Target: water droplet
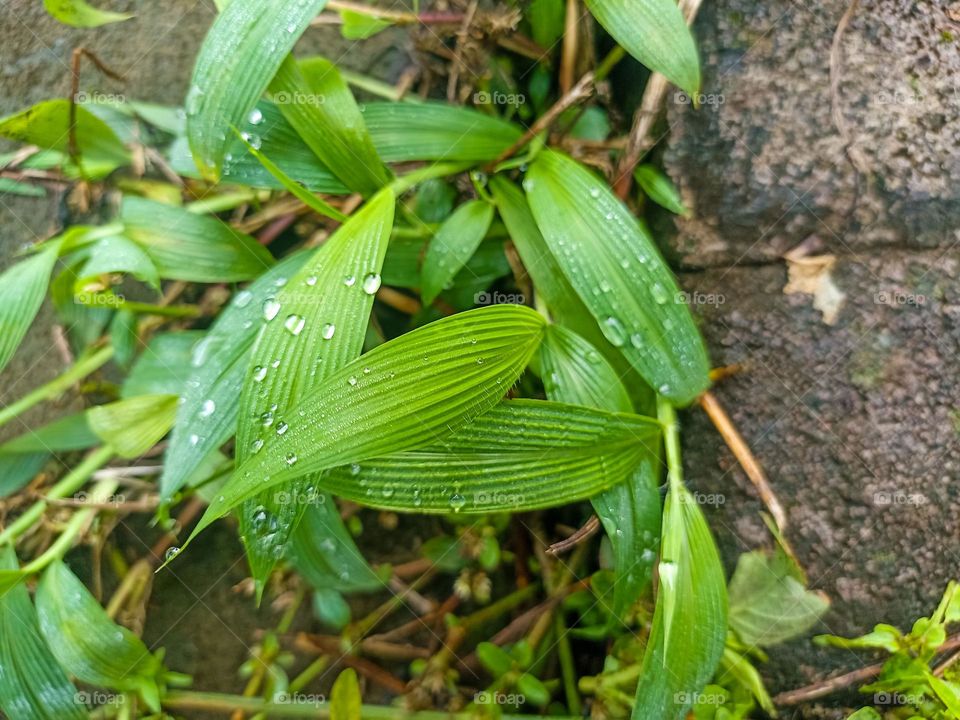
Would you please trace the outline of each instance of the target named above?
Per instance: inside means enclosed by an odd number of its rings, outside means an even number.
[[[484,359],[482,358],[477,358],[477,363],[478,365],[482,365],[484,363]]]
[[[279,359],[275,359],[272,363],[271,361],[271,367],[275,369],[279,368],[280,364],[280,360]],[[274,408],[276,407],[275,405]]]
[[[449,499],[449,503],[454,512],[459,512],[466,504],[466,498],[458,493],[454,493]]]
[[[358,381],[356,377],[354,376],[350,376],[348,380],[348,383],[352,386],[356,386]]]
[[[198,435],[192,433],[189,437],[189,442],[191,446],[196,446],[199,442],[200,439]]]
[[[660,283],[656,282],[651,287],[651,293],[655,302],[660,305],[664,304],[669,300],[669,295],[666,288]]]
[[[356,463],[352,463],[350,469],[351,475],[355,476],[359,474],[361,471],[361,466]]]
[[[247,306],[253,298],[253,294],[246,290],[244,290],[237,293],[234,298],[233,301],[234,306],[238,308],[242,308]]]
[[[600,191],[598,188],[594,187],[590,189],[589,193],[590,197],[595,199],[600,197]]]
[[[258,365],[253,368],[253,380],[256,382],[262,382],[265,378],[267,374],[267,368],[263,366]]]
[[[281,305],[275,298],[271,297],[265,300],[262,307],[263,313],[265,320],[270,321],[276,317],[281,308]]]
[[[286,457],[286,462],[288,466],[295,465],[298,460],[297,455],[293,453],[288,453]]]
[[[176,557],[180,552],[181,548],[174,546],[170,546],[166,551],[164,556],[166,561],[169,561]]]
[[[285,434],[289,427],[286,422],[280,421],[277,426],[276,430],[276,434],[279,436]]]
[[[362,284],[362,288],[365,293],[369,295],[373,295],[378,291],[382,282],[380,274],[372,273],[365,277]]]
[[[250,113],[248,117],[249,123],[253,125],[259,125],[263,120],[263,114],[258,108],[254,108]]]
[[[335,326],[330,323],[326,323],[321,330],[321,334],[323,338],[329,340],[334,336],[335,330]]]
[[[644,346],[644,340],[643,336],[639,333],[635,333],[630,336],[630,341],[632,346],[637,349],[642,349]]]
[[[204,401],[198,414],[202,418],[206,418],[211,416],[215,412],[216,408],[215,402],[211,399],[208,399]]]
[[[363,370],[363,374],[367,375],[370,374],[371,370],[369,367],[364,367]]]
[[[626,339],[626,332],[621,322],[616,317],[608,316],[601,325],[601,329],[606,338],[616,347],[622,347]]]
[[[291,314],[285,319],[284,326],[292,335],[297,336],[301,333],[305,325],[305,318],[296,314]]]
[[[305,280],[306,285],[311,286],[315,286],[318,280],[318,276],[312,275],[308,277]]]
[[[396,488],[391,484],[386,484],[382,489],[382,494],[384,498],[391,498],[395,494]]]
[[[665,383],[658,388],[658,392],[662,395],[668,395],[671,391],[671,386]]]
[[[356,277],[352,275],[349,275],[344,277],[343,281],[344,285],[348,287],[352,287],[356,282]]]
[[[274,420],[274,415],[272,411],[268,411],[261,414],[260,418],[261,422],[264,427],[269,427],[273,424]]]
[[[251,446],[250,448],[252,453],[255,454],[261,450],[264,445],[264,441],[260,438],[256,438],[251,442]]]

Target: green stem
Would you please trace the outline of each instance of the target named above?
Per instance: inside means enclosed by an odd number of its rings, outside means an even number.
[[[248,698],[228,694],[182,691],[170,691],[162,699],[163,706],[169,709],[214,712],[230,714],[238,710],[247,713],[264,712],[270,717],[309,718],[320,720],[332,717],[330,703],[271,703],[258,698]],[[437,711],[406,712],[397,707],[364,704],[360,714],[366,720],[472,720],[477,716],[472,712],[452,713]],[[502,714],[500,720],[529,720],[530,715]],[[553,716],[555,720],[576,720],[570,716]]]
[[[668,472],[668,477],[671,492],[678,491],[683,488],[683,470],[680,445],[679,430],[675,409],[667,398],[657,395],[657,416],[663,425],[664,439]]]
[[[331,664],[331,656],[327,655],[321,655],[315,660],[296,677],[290,683],[288,687],[288,692],[293,695],[302,689],[311,681],[323,672]]]
[[[101,367],[113,356],[114,351],[112,346],[107,346],[92,354],[82,357],[70,368],[63,373],[46,384],[32,391],[17,401],[0,410],[0,425],[4,424],[40,402],[55,398],[73,385],[78,381]]]
[[[340,68],[340,75],[347,83],[367,92],[375,96],[384,98],[388,100],[415,103],[419,102],[419,100],[406,96],[400,97],[397,88],[391,85],[367,76],[344,69]]]
[[[464,171],[472,167],[475,163],[465,162],[457,163],[438,163],[415,170],[394,180],[390,186],[398,196],[418,184],[430,179],[453,175]]]
[[[101,467],[109,461],[114,454],[114,450],[108,444],[92,452],[79,464],[47,492],[46,499],[37,501],[4,530],[0,535],[0,546],[6,543],[14,541],[21,534],[34,525],[48,507],[47,500],[63,498],[76,492]]]
[[[568,711],[577,716],[582,715],[580,698],[577,688],[577,677],[571,645],[563,617],[559,614],[554,617],[554,626],[557,637],[558,656],[561,668],[561,672]]]
[[[185,318],[198,317],[201,313],[200,307],[193,305],[181,305],[163,306],[154,304],[131,301],[124,300],[120,300],[119,307],[130,311],[136,313],[178,318]]]
[[[595,82],[599,82],[606,78],[613,69],[626,55],[626,51],[620,46],[615,46],[603,59],[599,64],[594,73]]]
[[[232,209],[245,203],[268,197],[269,195],[253,189],[243,189],[229,192],[195,201],[186,205],[185,209],[196,214],[216,213]]]

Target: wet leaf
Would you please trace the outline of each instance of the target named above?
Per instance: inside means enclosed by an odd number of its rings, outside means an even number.
[[[170,429],[174,421],[177,405],[177,395],[156,394],[133,397],[94,407],[88,411],[88,420],[91,430],[105,443],[110,445],[122,458],[138,458],[155,445]]]
[[[422,281],[421,294],[425,305],[431,304],[445,287],[449,284],[477,249],[489,229],[493,216],[493,206],[483,200],[471,200],[459,206],[441,226],[430,242],[422,265]]]
[[[655,166],[648,164],[642,164],[637,167],[634,173],[634,177],[642,191],[655,203],[676,214],[686,216],[689,212],[683,203],[678,191],[669,177]]]

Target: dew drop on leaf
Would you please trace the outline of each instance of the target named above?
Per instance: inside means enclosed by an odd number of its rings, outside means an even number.
[[[335,326],[330,323],[326,323],[323,327],[321,333],[322,337],[327,340],[331,339],[334,335],[335,331]]]
[[[180,552],[180,548],[175,546],[171,546],[171,547],[167,549],[164,556],[166,561],[169,561],[176,557]]]
[[[258,108],[254,108],[250,113],[248,117],[249,123],[253,125],[259,125],[263,120],[263,114]]]
[[[365,277],[362,284],[362,288],[365,293],[369,295],[373,295],[379,290],[382,281],[380,275],[372,272]]]
[[[267,368],[263,366],[258,365],[253,368],[253,380],[256,382],[262,382],[265,378],[268,372]]]
[[[292,335],[297,336],[301,333],[305,325],[305,318],[296,314],[291,314],[285,319],[284,326]]]
[[[275,298],[271,297],[265,300],[262,307],[263,313],[265,320],[270,321],[276,317],[281,308],[281,305]]]
[[[616,347],[622,347],[626,340],[626,332],[620,320],[614,317],[608,316],[601,325],[601,329],[605,337]]]

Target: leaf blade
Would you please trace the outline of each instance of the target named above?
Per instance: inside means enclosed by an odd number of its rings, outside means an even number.
[[[6,367],[24,338],[41,306],[49,284],[50,275],[58,257],[58,246],[54,244],[7,269],[0,277],[0,373]]]
[[[477,249],[489,229],[493,216],[493,206],[482,200],[471,200],[458,207],[440,227],[428,246],[422,268],[421,296],[425,305],[431,304],[445,287],[463,267]]]

